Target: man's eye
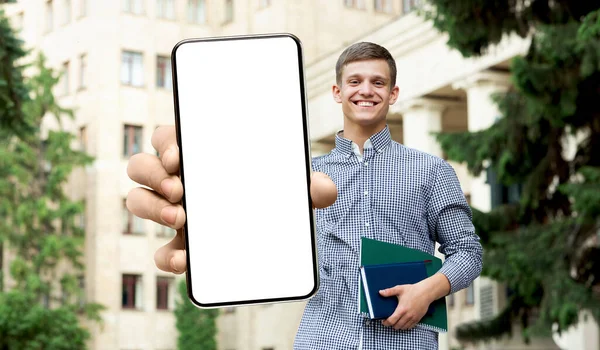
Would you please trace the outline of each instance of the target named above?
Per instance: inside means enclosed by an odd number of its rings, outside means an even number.
[[[353,84],[358,84],[358,81],[356,80],[352,80],[348,83]]]
[[[377,81],[376,83],[375,81],[375,85],[379,86],[383,86],[385,84],[383,82],[379,81]]]

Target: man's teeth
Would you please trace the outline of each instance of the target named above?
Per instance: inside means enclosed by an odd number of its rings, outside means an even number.
[[[372,102],[366,102],[360,101],[362,102],[358,102],[358,104],[359,106],[370,107],[374,105],[374,103]]]

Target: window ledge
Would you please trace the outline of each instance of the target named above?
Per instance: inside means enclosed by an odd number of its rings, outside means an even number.
[[[145,312],[146,310],[142,309],[144,308],[128,307],[122,306],[121,311],[125,311],[140,312]]]
[[[142,237],[146,236],[146,234],[145,232],[141,233],[127,232],[122,232],[122,235],[125,236]]]
[[[140,13],[136,13],[124,11],[122,11],[122,14],[131,16],[136,17],[146,17],[146,13],[144,12]]]
[[[126,83],[121,82],[121,85],[124,87],[128,87],[138,89],[145,89],[146,87],[146,85],[145,84],[139,85],[134,85]]]

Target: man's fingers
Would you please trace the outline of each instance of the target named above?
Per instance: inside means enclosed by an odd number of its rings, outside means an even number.
[[[159,126],[154,132],[152,136],[151,142],[153,146],[158,152],[162,163],[164,167],[169,174],[176,174],[179,170],[179,149],[177,144],[176,131],[174,126]]]
[[[185,272],[187,268],[187,263],[182,230],[178,230],[177,235],[167,244],[157,250],[154,256],[156,266],[161,270],[177,274],[180,274]]]
[[[175,229],[179,229],[184,225],[186,218],[186,214],[181,205],[174,205],[153,191],[143,188],[134,188],[128,194],[126,203],[128,210],[138,217],[145,219],[149,219],[158,223]]]
[[[398,306],[392,315],[381,323],[385,326],[392,326],[396,324],[406,312],[404,308],[399,305]]]
[[[404,289],[403,285],[398,285],[393,287],[385,289],[380,291],[380,295],[384,296],[385,297],[400,296],[402,293]]]
[[[314,172],[311,177],[311,181],[310,192],[312,203],[315,208],[323,208],[327,207],[331,205],[336,201],[337,197],[337,189],[335,184],[326,174],[319,172]]]
[[[414,321],[415,317],[408,312],[407,312],[403,314],[403,315],[393,326],[394,329],[398,330],[402,329],[405,330],[409,329],[413,326],[415,322]]]
[[[183,193],[183,187],[179,178],[175,175],[168,174],[163,164],[159,158],[150,154],[143,153],[139,153],[132,156],[128,163],[127,172],[129,177],[134,181],[140,184],[151,188],[162,195],[172,203],[176,203],[181,200]]]

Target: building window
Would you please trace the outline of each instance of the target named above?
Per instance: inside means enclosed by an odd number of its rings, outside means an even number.
[[[366,8],[365,5],[365,1],[363,0],[344,0],[344,5],[347,7],[351,8],[360,9],[362,10]]]
[[[142,294],[141,275],[125,274],[122,277],[122,308],[127,309],[141,309]]]
[[[87,57],[85,54],[81,54],[79,60],[79,77],[78,88],[81,89],[85,88],[86,84],[85,79],[87,72]]]
[[[123,0],[123,12],[138,15],[143,14],[144,11],[143,6],[143,1],[145,0]]]
[[[234,5],[233,0],[225,0],[225,23],[228,23],[233,21],[234,15]]]
[[[24,13],[22,12],[20,12],[15,18],[14,28],[16,33],[21,33],[23,29],[24,23]]]
[[[124,125],[124,151],[123,155],[127,158],[137,153],[141,152],[142,127],[138,126],[128,125]]]
[[[85,232],[85,228],[86,224],[85,220],[86,218],[85,211],[86,213],[86,201],[84,198],[82,201],[83,209],[80,213],[76,215],[75,220],[75,225],[83,232]]]
[[[68,95],[69,93],[69,82],[70,78],[69,73],[69,63],[68,61],[64,63],[63,64],[62,71],[63,69],[61,80],[61,89],[62,95]]]
[[[83,308],[86,303],[85,283],[85,278],[83,275],[79,275],[78,278],[78,284],[80,289],[80,293],[78,296],[78,303],[80,308]]]
[[[69,302],[69,299],[70,295],[65,285],[61,284],[60,293],[61,291],[60,300],[60,305],[63,306]]]
[[[88,8],[89,6],[88,1],[90,0],[79,0],[79,6],[78,17],[84,17],[87,15],[89,8]]]
[[[474,303],[474,285],[472,282],[466,290],[465,303],[465,304],[469,305],[473,305]]]
[[[123,234],[144,234],[144,220],[131,213],[127,208],[126,203],[126,198],[123,201],[123,226],[122,230]]]
[[[174,279],[171,277],[157,277],[156,284],[156,309],[161,310],[169,310],[173,309],[174,283]]]
[[[271,0],[259,0],[259,8],[265,8],[270,6],[271,4]]]
[[[71,0],[63,0],[64,2],[64,6],[63,21],[63,25],[65,25],[71,22]]]
[[[49,291],[44,291],[41,297],[42,299],[42,305],[45,307],[43,308],[49,309],[50,307],[50,293]]]
[[[2,242],[0,242],[0,291],[4,291],[4,268],[3,264],[4,254],[4,246]]]
[[[391,13],[393,12],[392,1],[390,0],[375,0],[375,5],[374,7],[376,12],[387,13]]]
[[[156,7],[157,14],[157,18],[164,19],[175,19],[174,2],[174,0],[157,0]]]
[[[43,159],[42,162],[41,166],[41,170],[46,178],[50,173],[52,169],[52,163],[47,159]],[[44,138],[41,142],[41,148],[42,154],[46,154],[46,153],[48,149],[48,140]]]
[[[170,90],[172,87],[172,80],[171,65],[170,58],[165,56],[157,56],[157,65],[156,70],[157,74],[156,81],[157,87],[165,88]]]
[[[85,126],[81,126],[79,129],[79,137],[80,151],[85,152],[87,151],[87,144],[88,140],[87,133],[87,127]]]
[[[141,53],[137,52],[128,51],[124,51],[122,54],[121,79],[122,83],[127,85],[139,87],[143,85],[143,58]]]
[[[53,28],[53,22],[54,18],[53,9],[53,2],[52,0],[48,0],[46,3],[45,7],[46,17],[46,31],[48,32],[52,30]]]
[[[403,13],[408,13],[412,11],[417,7],[418,7],[421,1],[419,0],[403,0]]]
[[[190,23],[201,24],[206,23],[206,7],[205,0],[188,0],[188,20]]]

